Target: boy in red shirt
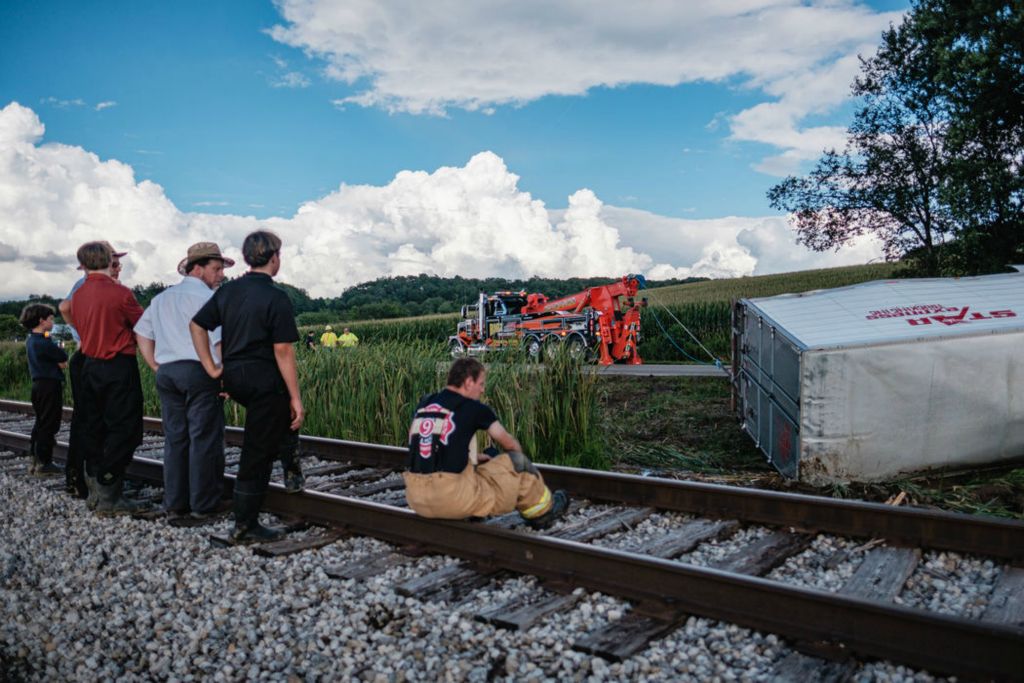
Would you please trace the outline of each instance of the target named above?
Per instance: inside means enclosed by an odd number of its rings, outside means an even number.
[[[130,290],[113,279],[110,268],[114,254],[108,242],[89,242],[78,248],[78,260],[87,274],[85,281],[72,297],[70,312],[81,339],[80,350],[85,357],[82,369],[81,404],[74,407],[81,412],[86,479],[90,495],[86,504],[100,515],[126,514],[136,507],[122,496],[124,473],[142,439],[143,401],[133,328],[144,312]]]

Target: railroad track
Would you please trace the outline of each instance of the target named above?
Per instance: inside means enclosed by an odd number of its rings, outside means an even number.
[[[327,530],[261,552],[285,552],[326,543],[348,535],[370,536],[396,544],[400,550],[330,570],[340,578],[366,578],[420,553],[440,553],[465,560],[395,589],[421,598],[463,602],[467,592],[519,572],[544,579],[545,592],[477,614],[478,619],[509,628],[527,628],[546,615],[572,606],[577,585],[620,597],[634,604],[627,616],[581,638],[573,647],[612,659],[624,659],[696,615],[775,633],[807,651],[855,666],[851,658],[884,659],[932,671],[972,677],[1020,680],[1024,671],[1024,531],[1024,523],[943,512],[547,466],[540,467],[549,485],[569,489],[577,503],[573,515],[543,535],[525,530],[513,514],[482,523],[427,521],[405,508],[399,473],[405,462],[403,448],[303,436],[300,454],[319,459],[307,469],[307,491],[291,496],[272,483],[265,506],[274,513],[321,526]],[[945,551],[989,558],[1002,569],[986,604],[973,619],[898,605],[893,602],[928,553]],[[819,535],[847,539],[828,561],[837,563],[863,558],[848,579],[830,591],[784,583],[786,563],[805,551],[812,552]],[[129,469],[130,477],[160,485],[163,475],[153,440],[141,448]],[[817,667],[821,662],[796,654],[781,664],[794,679],[803,667]],[[24,451],[28,437],[3,428],[0,445]],[[21,415],[32,413],[29,404],[0,401],[0,410]],[[227,429],[226,441],[233,448],[241,444],[241,430]],[[160,420],[147,419],[146,432],[160,433]],[[0,427],[17,422],[0,416]]]

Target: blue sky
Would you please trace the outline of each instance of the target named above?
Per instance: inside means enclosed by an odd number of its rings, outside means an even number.
[[[434,177],[442,166],[464,170],[475,155],[489,151],[504,164],[505,177],[518,176],[516,191],[545,204],[554,232],[573,194],[588,189],[600,204],[598,218],[619,232],[618,248],[650,255],[650,263],[690,272],[707,253],[662,262],[639,237],[661,219],[706,220],[772,217],[764,192],[787,172],[805,171],[823,144],[840,142],[852,105],[844,100],[857,55],[877,44],[880,31],[906,9],[906,3],[764,0],[725,2],[650,6],[595,2],[431,3],[308,0],[192,2],[56,2],[41,0],[0,4],[0,108],[15,101],[36,116],[46,132],[31,141],[37,150],[56,142],[131,167],[135,191],[149,179],[184,218],[171,223],[184,235],[196,231],[196,214],[290,220],[302,204],[340,197],[355,214],[352,195],[339,187],[391,188],[402,171],[421,171]],[[415,247],[411,263],[437,261],[439,253],[402,235],[379,254],[384,264],[406,243]],[[505,253],[493,265],[511,275],[545,267]],[[371,275],[402,272],[363,255],[357,261]],[[0,253],[23,226],[0,223]],[[96,222],[79,216],[69,230]],[[59,229],[61,211],[45,208]],[[309,286],[342,287],[348,279]],[[394,198],[391,213],[410,204]]]

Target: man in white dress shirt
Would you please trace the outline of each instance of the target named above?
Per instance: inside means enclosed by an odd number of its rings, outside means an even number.
[[[146,362],[156,372],[156,386],[161,402],[164,437],[164,510],[171,519],[189,514],[199,519],[216,513],[223,491],[224,450],[223,446],[224,418],[220,382],[211,378],[202,367],[191,338],[189,324],[193,316],[211,297],[224,278],[224,268],[234,265],[234,261],[223,256],[218,245],[210,242],[200,242],[189,247],[186,258],[179,263],[178,270],[184,277],[182,282],[157,295],[134,328],[139,348]],[[209,334],[215,358],[219,358],[220,328]]]

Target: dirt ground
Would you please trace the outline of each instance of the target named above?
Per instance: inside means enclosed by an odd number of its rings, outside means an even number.
[[[749,437],[741,431],[731,408],[730,384],[726,379],[705,377],[603,377],[601,389],[607,444],[615,470],[683,479],[798,492],[828,496],[934,507],[953,511],[1024,519],[1024,463],[982,470],[935,472],[915,477],[868,485],[839,485],[820,489],[785,480],[771,467]]]

